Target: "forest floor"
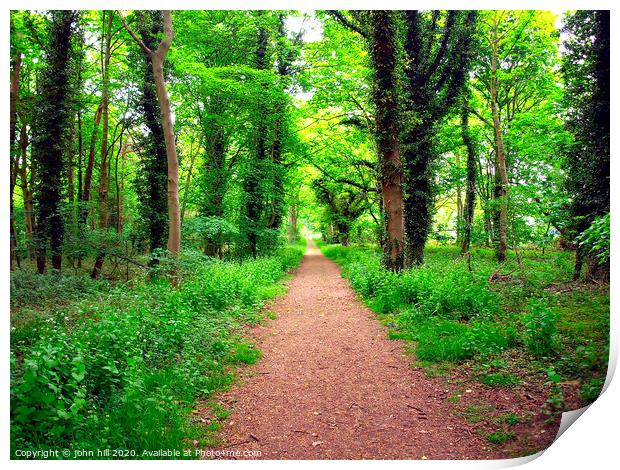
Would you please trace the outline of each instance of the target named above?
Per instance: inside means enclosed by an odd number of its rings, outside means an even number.
[[[255,327],[249,333],[263,354],[256,365],[240,370],[240,379],[233,388],[219,397],[219,406],[233,410],[223,423],[222,433],[223,442],[217,449],[227,454],[223,457],[278,459],[484,459],[503,458],[535,452],[551,445],[560,419],[546,420],[532,419],[527,423],[531,446],[525,452],[491,444],[488,433],[469,415],[479,408],[494,409],[498,422],[529,410],[532,416],[537,415],[546,396],[534,392],[491,389],[453,374],[450,380],[430,377],[420,368],[412,367],[413,357],[405,352],[405,342],[389,340],[375,313],[362,305],[346,280],[340,277],[340,268],[321,253],[311,240],[304,259],[289,285],[288,293],[275,300],[269,307],[275,320]],[[457,405],[448,397],[463,396]]]

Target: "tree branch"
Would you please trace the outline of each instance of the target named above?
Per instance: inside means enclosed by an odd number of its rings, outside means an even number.
[[[326,12],[336,20],[348,29],[359,34],[366,39],[368,39],[368,34],[344,16],[340,11],[336,10],[327,10]]]
[[[145,44],[136,34],[131,28],[126,21],[124,17],[118,9],[117,12],[125,28],[134,40],[142,49],[149,57],[153,52]],[[161,48],[161,43],[160,46]]]

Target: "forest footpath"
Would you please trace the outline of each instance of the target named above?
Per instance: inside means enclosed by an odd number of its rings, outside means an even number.
[[[362,305],[346,281],[340,277],[340,269],[320,252],[311,240],[305,257],[285,296],[278,298],[271,307],[277,319],[252,331],[263,356],[257,365],[242,372],[244,376],[234,388],[220,398],[220,404],[234,409],[224,425],[222,451],[241,451],[241,459],[248,456],[273,459],[486,459],[502,457],[480,434],[472,431],[472,425],[454,413],[441,380],[428,378],[422,370],[410,368],[411,356],[402,353],[402,344],[389,340],[373,313]]]

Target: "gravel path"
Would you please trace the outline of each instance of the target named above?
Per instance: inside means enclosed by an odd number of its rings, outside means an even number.
[[[322,255],[314,243],[310,241],[306,255],[289,286],[288,293],[275,301],[269,308],[279,317],[250,332],[263,354],[257,365],[245,368],[240,381],[219,400],[234,410],[222,430],[225,443],[219,450],[240,451],[234,458],[257,458],[253,451],[260,451],[260,459],[486,459],[495,457],[483,438],[472,430],[467,422],[453,414],[440,380],[427,378],[423,372],[410,367],[411,358],[402,353],[402,342],[388,340],[385,331],[371,311],[363,306],[340,273],[338,266]]]

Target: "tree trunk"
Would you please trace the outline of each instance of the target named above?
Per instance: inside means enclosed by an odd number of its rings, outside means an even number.
[[[33,245],[34,216],[33,207],[33,196],[32,187],[34,179],[34,170],[31,163],[30,178],[28,178],[28,167],[27,150],[29,143],[26,123],[23,124],[20,133],[20,149],[22,164],[20,167],[20,180],[24,206],[24,215],[26,231],[26,241],[31,259],[34,259],[35,253]]]
[[[244,188],[246,200],[245,205],[245,214],[246,220],[244,226],[245,236],[252,257],[256,259],[258,252],[258,236],[262,226],[264,195],[261,189],[261,182],[265,177],[265,163],[267,155],[267,137],[268,129],[266,125],[266,109],[262,107],[256,128],[256,149],[255,156],[244,180]],[[267,70],[269,67],[267,59],[267,50],[269,43],[269,33],[262,23],[258,30],[256,55],[254,61],[255,68],[261,70]],[[259,10],[258,14],[263,16],[263,12]]]
[[[295,243],[298,238],[298,229],[297,224],[298,210],[297,205],[298,204],[294,203],[289,205],[289,215],[288,220],[289,218],[288,229],[288,239],[289,243]]]
[[[84,178],[84,184],[81,203],[79,222],[82,224],[86,223],[89,210],[90,191],[91,187],[95,156],[95,149],[98,136],[98,129],[101,119],[103,107],[103,100],[95,113],[89,153],[89,157]]]
[[[491,110],[493,119],[493,125],[496,155],[496,178],[498,182],[497,195],[499,206],[497,219],[499,223],[498,234],[497,258],[498,262],[504,262],[506,258],[507,246],[508,198],[507,200],[508,186],[508,182],[506,164],[506,159],[503,138],[501,120],[497,103],[498,95],[498,80],[497,76],[498,66],[498,26],[497,19],[495,19],[493,30],[492,46],[491,50],[490,91]]]
[[[375,70],[375,79],[373,97],[376,110],[376,130],[385,231],[384,238],[382,242],[383,252],[382,262],[385,267],[393,271],[399,271],[403,268],[404,258],[404,223],[403,212],[402,171],[400,159],[398,113],[397,81],[395,71],[397,57],[394,27],[392,19],[392,12],[384,10],[373,11],[372,48],[372,59]]]
[[[466,196],[464,210],[463,230],[461,242],[461,254],[469,253],[471,242],[471,235],[473,223],[476,192],[476,173],[477,167],[475,146],[469,131],[468,119],[467,102],[464,103],[461,115],[461,136],[467,152],[467,161],[466,163],[467,173]]]
[[[151,59],[157,95],[159,103],[166,147],[168,170],[167,190],[169,229],[167,250],[176,258],[180,251],[181,232],[180,225],[180,213],[178,192],[179,180],[179,169],[170,103],[165,83],[163,71],[163,64],[173,36],[171,13],[168,9],[162,13],[164,17],[164,37],[158,49],[151,54]]]
[[[33,120],[33,143],[32,158],[35,163],[40,183],[37,187],[36,199],[38,208],[36,231],[37,247],[37,268],[41,274],[45,269],[47,249],[50,249],[53,268],[57,271],[61,269],[63,233],[64,229],[62,216],[60,212],[62,199],[63,152],[66,142],[67,127],[70,123],[69,119],[71,91],[70,80],[70,58],[71,42],[74,31],[74,23],[79,16],[79,12],[68,10],[51,10],[52,25],[45,71],[42,79],[39,106]]]
[[[431,187],[430,170],[429,166],[433,156],[431,145],[427,138],[433,132],[423,127],[414,127],[403,137],[403,144],[409,154],[405,160],[405,170],[408,189],[404,194],[404,216],[405,234],[404,267],[409,268],[422,265],[424,261],[424,248],[432,223],[432,204],[433,200]]]
[[[74,143],[76,135],[75,124],[75,118],[73,121],[71,128],[70,144],[68,154],[68,200],[73,210],[73,206],[75,194],[74,167],[75,163],[75,147]]]
[[[109,68],[111,53],[112,27],[113,12],[108,12],[107,26],[105,34],[105,49],[101,51],[103,55],[102,66],[102,100],[101,104],[102,110],[102,132],[100,162],[100,181],[98,194],[99,198],[99,227],[103,233],[107,228],[108,222],[107,199],[108,177],[108,143],[109,121]],[[96,279],[101,271],[105,257],[105,252],[102,248],[98,254],[91,274],[91,278]],[[107,14],[104,10],[103,15]]]
[[[462,198],[462,189],[460,179],[456,182],[456,206],[457,210],[456,227],[456,244],[457,246],[461,245],[463,233],[464,219],[464,208]],[[456,168],[460,168],[460,157],[459,152],[456,152],[455,159]]]
[[[14,270],[14,260],[19,267],[19,260],[17,254],[17,244],[14,220],[14,200],[13,196],[19,165],[19,158],[16,146],[17,104],[19,89],[19,78],[22,64],[21,51],[17,50],[12,60],[11,82],[10,93],[10,189],[10,269]]]
[[[189,167],[184,190],[183,200],[180,217],[180,222],[182,227],[184,219],[185,212],[187,200],[188,198],[193,168],[196,156],[196,152],[193,152],[193,140],[190,145],[190,165]]]
[[[119,235],[122,234],[123,222],[124,191],[124,177],[125,159],[128,147],[127,143],[122,145],[120,153],[121,159],[121,173],[120,186],[118,180],[118,156],[117,154],[116,167],[116,197],[117,207],[116,230]]]

